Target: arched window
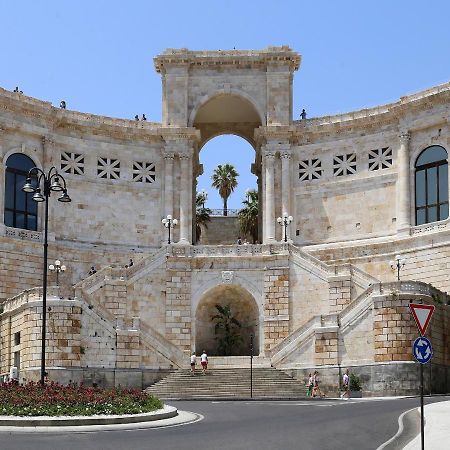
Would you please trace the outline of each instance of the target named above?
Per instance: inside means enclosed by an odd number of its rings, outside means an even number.
[[[415,192],[416,204],[415,208],[416,216],[416,225],[443,220],[447,218],[449,214],[448,191],[448,156],[447,152],[443,147],[435,145],[429,147],[423,151],[416,160],[415,169]]]
[[[32,195],[24,193],[22,189],[25,182],[28,171],[35,165],[31,158],[21,153],[15,153],[8,157],[6,162],[5,185],[5,197],[4,220],[5,225],[12,227],[33,230],[37,230],[37,202],[32,200]]]

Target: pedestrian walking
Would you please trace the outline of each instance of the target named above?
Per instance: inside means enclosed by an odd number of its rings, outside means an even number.
[[[307,394],[306,392],[307,397],[311,397],[314,385],[313,381],[313,377],[311,373],[309,373],[309,375],[307,383]]]
[[[318,373],[317,371],[314,371],[313,376],[313,384],[312,397],[324,397],[324,394],[321,392],[319,384],[320,382],[319,378]]]
[[[342,393],[341,398],[344,399],[348,399],[349,397],[349,384],[350,380],[349,375],[349,371],[347,368],[342,378],[343,388],[344,392]]]
[[[203,350],[203,351],[200,358],[201,358],[201,362],[202,370],[203,375],[205,375],[207,370],[208,362],[208,358],[205,350]]]
[[[193,352],[190,359],[191,375],[195,375],[196,357],[196,356],[195,352]]]

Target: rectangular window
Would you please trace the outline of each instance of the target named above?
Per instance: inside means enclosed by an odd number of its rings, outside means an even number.
[[[437,202],[437,167],[434,167],[427,169],[426,178],[427,176],[427,204],[436,204]]]
[[[444,220],[448,218],[449,214],[449,207],[448,203],[446,203],[440,205],[440,220]]]
[[[421,209],[418,209],[416,212],[416,223],[417,225],[421,225],[426,223],[426,217],[425,208]]]
[[[20,332],[16,332],[15,334],[14,332],[14,345],[19,345],[21,341],[21,334]]]
[[[11,195],[7,195],[5,199],[5,207],[10,209],[14,209],[14,191],[15,193],[14,185],[14,181],[15,175],[12,173],[7,171],[6,174],[6,188],[5,190]]]
[[[425,170],[421,170],[416,172],[416,184],[415,182],[416,190],[416,207],[426,206],[426,199],[425,178]]]
[[[438,211],[436,206],[434,206],[428,208],[428,222],[434,222],[438,220],[437,213]]]
[[[448,201],[448,166],[449,165],[446,164],[439,166],[439,201],[440,203]]]

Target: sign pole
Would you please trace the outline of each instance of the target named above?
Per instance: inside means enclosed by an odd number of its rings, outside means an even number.
[[[433,353],[431,343],[428,339],[424,337],[425,333],[435,309],[435,305],[426,305],[422,303],[415,303],[410,302],[409,308],[418,328],[420,335],[414,342],[413,347],[413,355],[414,357],[420,365],[420,405],[421,427],[421,450],[425,450],[424,443],[425,439],[424,432],[424,371],[423,366],[431,360]],[[430,394],[431,392],[431,383],[430,385]]]
[[[424,398],[424,387],[423,364],[420,364],[420,381],[421,401],[420,407],[421,413],[421,450],[424,450]]]

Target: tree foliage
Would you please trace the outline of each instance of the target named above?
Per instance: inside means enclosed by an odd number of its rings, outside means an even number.
[[[218,165],[214,171],[211,177],[212,183],[212,187],[218,190],[219,194],[223,200],[224,204],[224,216],[227,216],[227,202],[230,195],[234,191],[238,184],[237,178],[239,174],[236,170],[233,165],[229,164],[224,164],[222,165]]]
[[[217,303],[215,306],[219,314],[212,316],[212,320],[216,322],[215,327],[215,333],[218,344],[218,354],[221,356],[231,356],[235,350],[237,345],[238,345],[242,342],[242,338],[240,334],[241,323],[235,318],[232,315],[231,307],[227,305],[222,306]]]
[[[207,197],[205,193],[197,192],[196,195],[196,241],[198,242],[200,239],[202,231],[201,226],[208,228],[208,224],[211,220],[210,216],[212,212],[210,208],[205,208],[204,206]]]
[[[256,243],[258,239],[258,215],[259,209],[258,192],[255,190],[250,190],[247,194],[247,198],[243,202],[244,207],[239,211],[239,220],[240,228],[242,235],[249,235],[252,237],[253,243]]]

